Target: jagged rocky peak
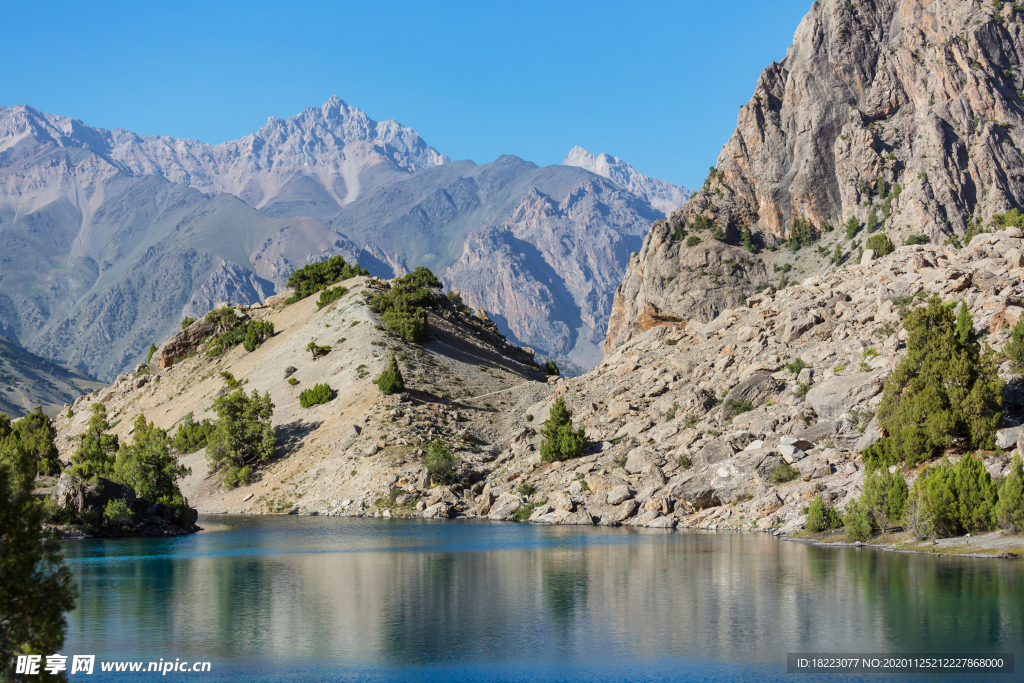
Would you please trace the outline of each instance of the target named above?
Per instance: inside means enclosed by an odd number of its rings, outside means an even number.
[[[562,165],[579,167],[611,180],[646,201],[666,215],[683,206],[693,193],[684,187],[643,175],[621,159],[604,153],[596,155],[576,145],[565,157]]]
[[[851,215],[865,222],[873,209],[891,233],[927,235],[934,243],[965,234],[969,226],[1024,203],[1023,167],[1020,149],[1024,141],[1024,107],[1021,102],[1024,74],[1017,71],[1024,56],[1024,15],[1009,3],[953,2],[817,0],[799,26],[785,59],[764,69],[750,101],[741,108],[736,129],[696,197],[674,221],[691,221],[700,214],[735,232],[747,224],[773,238],[787,238],[796,219],[806,219],[815,230],[847,221]]]
[[[869,233],[882,232],[897,246],[911,236],[936,244],[957,243],[993,223],[993,216],[1024,205],[1024,71],[1024,13],[1009,3],[896,0],[817,0],[800,24],[785,58],[763,70],[750,101],[741,107],[736,128],[704,182],[685,207],[653,227],[619,289],[605,348],[621,343],[642,328],[635,322],[649,306],[690,319],[708,320],[769,282],[756,276],[763,262],[771,276],[784,260],[800,272],[786,272],[790,281],[835,267],[834,258],[802,252],[800,261],[770,250],[799,233],[830,254],[838,249],[840,262],[857,258]],[[701,254],[715,252],[729,262],[734,284],[698,284],[694,272],[711,272]],[[730,248],[743,244],[745,227],[750,230],[745,242],[768,249],[757,256]],[[852,220],[862,231],[849,237],[842,227]]]

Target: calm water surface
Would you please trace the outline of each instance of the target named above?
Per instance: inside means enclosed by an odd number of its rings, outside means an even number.
[[[206,674],[96,674],[88,680],[471,681],[637,681],[894,680],[886,676],[786,674],[787,652],[907,653],[1014,652],[1018,674],[991,675],[987,680],[1024,680],[1024,561],[955,560],[845,548],[828,549],[777,540],[765,534],[559,527],[487,523],[304,517],[216,517],[205,521],[226,525],[228,530],[170,539],[128,539],[67,542],[64,552],[82,590],[77,609],[70,614],[65,654],[96,654],[98,660],[197,660],[213,662]],[[901,680],[935,680],[918,673]]]

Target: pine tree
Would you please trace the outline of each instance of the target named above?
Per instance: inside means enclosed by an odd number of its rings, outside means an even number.
[[[91,416],[86,431],[81,437],[80,448],[70,457],[71,465],[70,473],[81,478],[94,480],[98,477],[109,477],[113,469],[116,454],[119,447],[118,436],[107,433],[111,427],[108,421],[105,405],[98,402],[93,404]]]
[[[42,529],[43,505],[33,494],[36,465],[32,454],[19,443],[6,440],[0,446],[0,680],[17,680],[14,671],[16,655],[28,653],[53,653],[61,649],[66,627],[65,614],[74,607],[76,590],[74,581],[62,558],[59,540],[45,537]]]
[[[563,397],[559,396],[552,405],[549,416],[545,422],[541,432],[543,439],[540,451],[542,460],[546,462],[562,461],[577,457],[581,454],[586,443],[585,431],[583,427],[574,432],[571,425],[572,412],[565,404]]]
[[[397,362],[396,356],[392,351],[387,368],[383,371],[376,381],[377,385],[383,394],[387,395],[401,393],[405,390],[404,381],[399,369]]]
[[[994,448],[994,434],[1001,424],[1004,381],[1000,380],[992,352],[982,354],[980,344],[973,337],[963,342],[952,312],[936,296],[924,307],[915,309],[904,323],[909,333],[906,355],[886,382],[877,417],[886,436],[863,454],[869,468],[888,466],[903,461],[909,466],[937,455],[956,439],[963,439],[969,449]]]
[[[963,302],[959,309],[956,324],[956,331],[957,337],[961,345],[966,346],[974,339],[973,319],[967,307],[966,302]]]
[[[1014,456],[1009,475],[1005,478],[999,490],[999,498],[995,513],[998,522],[1004,528],[1019,532],[1024,531],[1024,467],[1020,453]]]

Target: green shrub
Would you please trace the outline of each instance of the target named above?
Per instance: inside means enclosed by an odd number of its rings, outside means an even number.
[[[297,379],[293,377],[290,377],[286,380],[288,384],[293,386],[298,384],[299,383]]]
[[[984,531],[994,527],[998,496],[995,484],[979,459],[968,452],[955,466],[945,461],[922,471],[915,481],[908,503],[908,524],[917,536],[922,537],[933,535],[943,537],[958,535],[968,532]]]
[[[870,540],[873,535],[873,528],[871,514],[866,505],[860,500],[854,500],[847,506],[845,514],[843,517],[844,535],[848,541],[865,541]]]
[[[802,359],[798,357],[793,361],[785,365],[786,370],[790,372],[795,376],[799,374],[804,368],[808,367],[806,363]]]
[[[454,290],[450,290],[446,295],[450,302],[456,306],[456,308],[460,309],[465,306],[463,299],[460,293]]]
[[[1008,227],[1016,227],[1024,229],[1024,215],[1017,209],[1013,209],[993,216],[993,224],[999,229],[1004,229]]]
[[[892,524],[902,524],[908,495],[908,488],[905,480],[899,472],[891,474],[885,469],[870,472],[867,476],[861,501],[869,512],[872,520],[872,526],[884,532]]]
[[[304,409],[309,407],[326,403],[334,398],[334,392],[329,385],[323,383],[315,385],[313,388],[302,391],[299,396],[300,404]]]
[[[873,249],[879,257],[883,257],[892,253],[896,249],[885,233],[881,233],[873,235],[866,240],[865,245],[865,249]]]
[[[225,382],[228,388],[234,390],[239,388],[243,385],[235,378],[231,372],[227,371],[221,371],[220,374],[221,377]]]
[[[906,355],[886,382],[877,417],[885,436],[864,453],[864,462],[869,468],[886,467],[904,461],[910,466],[938,455],[956,439],[962,439],[968,448],[994,448],[994,432],[1001,426],[1003,382],[999,377],[992,353],[981,354],[980,344],[974,339],[961,341],[953,314],[936,296],[925,307],[916,309],[906,318],[905,327],[909,332]]]
[[[0,446],[11,450],[20,449],[28,455],[37,473],[52,476],[60,474],[62,468],[58,456],[58,450],[55,445],[56,431],[50,418],[43,413],[41,407],[12,423],[6,415],[0,414]]]
[[[112,428],[108,421],[105,405],[98,402],[93,404],[91,416],[86,430],[82,435],[79,447],[70,459],[71,465],[70,474],[91,480],[100,476],[107,477],[111,474],[119,445],[118,436],[106,433]]]
[[[673,420],[680,406],[679,406],[678,402],[674,402],[672,406],[666,411],[666,422]]]
[[[806,526],[806,530],[816,533],[833,529],[838,528],[842,525],[842,521],[839,515],[832,506],[825,502],[819,493],[813,500],[808,510]]]
[[[420,343],[426,339],[428,328],[426,309],[435,306],[434,296],[430,290],[442,285],[427,268],[418,267],[415,271],[397,279],[388,290],[373,297],[370,301],[370,309],[380,315],[382,322],[389,333],[415,343]]]
[[[814,238],[812,226],[806,219],[799,217],[793,219],[791,232],[788,241],[788,247],[794,251],[799,250],[801,246],[813,244]]]
[[[774,468],[769,478],[772,483],[779,484],[788,482],[793,480],[800,476],[800,472],[795,467],[784,461]]]
[[[927,235],[919,234],[915,234],[907,237],[904,243],[906,245],[921,245],[928,244],[930,241]]]
[[[676,461],[676,465],[682,469],[687,470],[692,467],[692,460],[690,456],[686,454],[681,454]]]
[[[751,253],[757,253],[757,248],[755,244],[752,232],[748,223],[741,228],[740,241],[743,246]]]
[[[387,395],[401,393],[405,390],[404,381],[397,363],[395,354],[391,353],[387,368],[382,372],[375,382],[383,394]]]
[[[732,399],[725,400],[725,408],[728,415],[735,416],[755,409],[752,403],[745,401],[739,401]]]
[[[358,263],[349,266],[342,256],[334,256],[327,260],[309,264],[291,274],[287,282],[287,287],[295,289],[293,295],[286,300],[285,304],[291,304],[301,300],[320,290],[353,277],[369,275],[368,271],[360,268]]]
[[[547,374],[554,376],[559,376],[560,372],[558,367],[556,363],[553,359],[548,359],[545,363],[544,368]]]
[[[307,351],[311,352],[313,360],[315,360],[322,356],[326,355],[331,351],[331,347],[328,345],[317,345],[315,341],[310,341],[306,348]]]
[[[342,298],[348,291],[347,287],[341,286],[321,290],[317,305],[319,310],[333,302]]]
[[[694,247],[701,243],[701,239],[695,235],[690,235],[686,240],[686,247]]]
[[[216,426],[208,418],[198,422],[194,421],[193,413],[189,412],[183,419],[175,435],[172,445],[177,452],[183,454],[190,454],[206,447],[209,437],[213,432]]]
[[[866,229],[869,234],[875,232],[879,227],[879,221],[876,210],[875,208],[872,208],[867,221]],[[867,248],[873,248],[868,246]],[[870,238],[868,241],[870,242]]]
[[[525,482],[516,487],[517,492],[521,495],[528,497],[533,495],[538,490],[535,486],[529,483]]]
[[[995,516],[999,525],[1006,529],[1018,532],[1024,531],[1024,467],[1019,453],[1014,456],[1009,475],[1003,481],[998,493],[998,501],[995,511]]]
[[[1024,368],[1024,316],[1015,324],[1003,349],[1004,354],[1011,360],[1018,369]]]
[[[446,443],[440,439],[434,439],[428,446],[426,450],[425,464],[432,482],[439,484],[451,484],[456,481],[459,458],[454,455]]]
[[[152,342],[148,351],[147,359],[146,364],[148,365],[151,363],[153,355],[157,352],[157,347]]]
[[[248,352],[252,352],[257,348],[268,338],[274,335],[274,326],[272,322],[266,321],[248,321],[245,326],[245,330],[242,344],[244,349]]]
[[[440,289],[444,286],[437,277],[427,268],[419,265],[415,270],[405,275],[400,279],[403,281],[419,287]]]
[[[274,407],[268,392],[261,396],[254,390],[250,398],[241,389],[214,401],[214,409],[218,416],[215,429],[208,439],[207,456],[212,473],[218,473],[229,488],[247,482],[254,467],[266,462],[273,456],[276,446],[276,433],[271,423]]]
[[[181,329],[184,330],[191,326],[192,324],[196,322],[196,318],[186,317],[181,321]]]
[[[559,396],[552,405],[549,417],[545,422],[541,430],[543,439],[540,450],[541,457],[544,462],[564,461],[580,456],[586,444],[585,430],[582,426],[576,431],[572,430],[571,418],[573,413],[565,404],[563,397]]]
[[[526,421],[528,422],[532,422],[534,418],[535,417],[531,414],[527,414],[525,417]]]
[[[855,217],[851,215],[845,225],[846,235],[846,239],[853,239],[862,227]]]
[[[179,464],[172,450],[172,441],[164,430],[157,427],[140,414],[134,424],[131,444],[123,443],[118,450],[114,467],[114,480],[132,487],[140,498],[169,505],[180,504],[184,501],[177,482],[191,473],[190,469]]]

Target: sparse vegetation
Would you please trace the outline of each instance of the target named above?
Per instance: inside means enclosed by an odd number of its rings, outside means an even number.
[[[196,318],[186,317],[181,321],[181,331],[186,329],[196,322]]]
[[[331,346],[327,345],[319,345],[314,341],[310,341],[305,349],[310,352],[314,361],[315,360],[326,355],[331,351]]]
[[[426,450],[425,464],[432,482],[439,484],[451,484],[456,481],[459,458],[453,454],[448,445],[442,439],[434,439],[428,446]]]
[[[335,393],[329,385],[324,383],[318,383],[313,388],[302,391],[299,396],[300,404],[303,408],[307,408],[326,403],[334,398]]]
[[[549,359],[544,363],[544,368],[548,375],[558,376],[560,373],[559,369],[556,363],[553,359]]]
[[[214,401],[214,409],[218,416],[216,427],[209,436],[207,444],[207,456],[212,473],[217,473],[228,489],[249,483],[253,470],[269,460],[273,456],[276,445],[276,433],[271,423],[274,407],[268,392],[262,396],[255,390],[249,397],[240,389]]]
[[[839,515],[831,505],[823,500],[821,494],[817,494],[808,509],[806,527],[807,530],[816,533],[841,527],[843,523]]]
[[[348,293],[348,288],[344,286],[339,286],[321,290],[317,305],[318,309],[321,309],[330,304],[340,299]]]
[[[443,286],[429,269],[419,266],[416,270],[396,280],[387,291],[381,293],[370,299],[370,308],[381,316],[381,320],[389,333],[402,338],[411,343],[421,343],[426,339],[428,330],[426,309],[435,307],[434,294],[429,290]]]
[[[335,256],[323,261],[309,264],[293,272],[287,282],[287,286],[294,289],[293,295],[286,300],[285,304],[293,304],[325,288],[353,277],[362,276],[368,276],[370,272],[360,268],[358,263],[349,266],[342,256]]]
[[[391,353],[388,366],[381,374],[375,382],[383,394],[388,395],[403,392],[405,388],[404,381],[397,363],[395,354]]]
[[[540,450],[541,457],[544,462],[564,461],[581,456],[586,443],[585,429],[581,426],[578,430],[573,431],[571,422],[572,412],[565,404],[563,396],[558,396],[552,405],[549,418],[545,422],[541,432],[543,439]]]
[[[883,257],[892,253],[895,249],[895,247],[884,232],[870,236],[865,243],[865,248],[874,250],[879,257]]]
[[[190,454],[206,447],[209,437],[215,429],[215,425],[210,419],[205,419],[199,422],[195,422],[193,413],[189,412],[182,420],[175,435],[172,445],[177,452],[183,454]]]
[[[800,476],[800,471],[788,464],[790,463],[782,462],[774,468],[769,478],[771,483],[778,484],[785,483],[793,480]]]
[[[786,370],[793,374],[795,376],[808,366],[801,358],[798,357],[791,362],[785,365]]]

